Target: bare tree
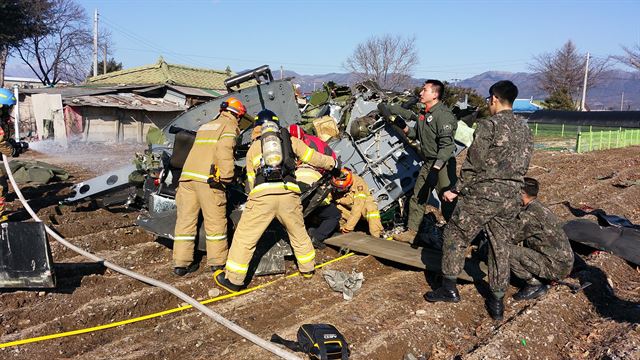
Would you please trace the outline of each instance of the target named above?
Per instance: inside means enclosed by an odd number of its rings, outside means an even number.
[[[530,65],[530,69],[537,74],[539,88],[550,94],[561,92],[565,92],[569,94],[573,100],[577,99],[582,89],[583,83],[586,60],[586,53],[580,53],[573,42],[569,40],[559,49],[551,53],[545,53],[534,57],[534,63]],[[610,66],[608,59],[599,59],[595,58],[589,60],[589,70],[587,88],[588,89],[598,84],[602,79],[602,75]]]
[[[41,11],[37,15],[47,26],[49,30],[46,34],[36,34],[26,39],[21,46],[17,48],[17,54],[31,69],[45,86],[53,86],[63,79],[78,82],[84,80],[90,67],[93,40],[89,18],[83,8],[73,0],[49,0],[51,7],[45,11]]]
[[[375,80],[383,89],[394,89],[403,88],[409,86],[411,77],[416,66],[419,62],[415,42],[415,37],[405,38],[387,34],[380,36],[373,36],[364,42],[357,45],[353,53],[346,61],[344,65],[345,69],[353,73],[358,80]]]
[[[614,58],[622,62],[627,65],[636,69],[636,70],[640,70],[640,44],[637,44],[633,47],[622,47],[625,52],[625,55],[619,56],[615,56]]]
[[[6,61],[11,50],[21,45],[25,38],[39,34],[45,34],[48,30],[45,24],[37,18],[36,14],[47,9],[49,5],[48,0],[4,0],[0,2],[0,14],[2,14],[2,21],[0,21],[0,87],[4,86],[4,72]]]

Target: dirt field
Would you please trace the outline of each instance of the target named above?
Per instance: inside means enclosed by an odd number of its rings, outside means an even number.
[[[504,321],[494,322],[487,316],[479,290],[486,293],[485,285],[464,284],[460,286],[463,301],[457,304],[426,304],[421,295],[430,289],[424,273],[366,256],[355,255],[327,267],[333,269],[364,272],[365,282],[353,300],[345,302],[340,294],[331,292],[320,275],[307,282],[300,278],[283,279],[263,289],[238,297],[209,304],[212,309],[265,339],[275,333],[293,339],[300,324],[312,322],[333,323],[351,343],[352,359],[402,359],[410,354],[429,359],[640,359],[640,270],[616,256],[599,252],[585,255],[572,282],[589,281],[594,284],[581,293],[573,294],[565,287],[553,287],[545,297],[534,301],[508,302]],[[134,225],[137,213],[126,211],[109,212],[86,203],[75,206],[56,206],[69,184],[127,163],[135,146],[83,146],[68,150],[47,148],[45,153],[32,152],[23,156],[62,165],[75,176],[67,183],[56,183],[38,188],[24,187],[23,191],[42,218],[69,241],[120,265],[172,284],[193,297],[204,300],[217,295],[210,273],[204,266],[194,274],[181,278],[171,275],[170,250]],[[0,293],[0,343],[102,325],[178,307],[182,302],[165,292],[92,264],[52,241],[58,288],[52,291],[4,291]],[[0,359],[265,359],[274,357],[194,310],[186,310],[133,324],[84,334],[0,349]],[[584,154],[553,152],[536,152],[530,174],[541,181],[541,199],[548,204],[570,201],[574,206],[586,205],[628,218],[640,224],[640,184],[625,188],[613,186],[624,181],[640,180],[640,147]],[[558,215],[566,219],[573,217],[562,205],[550,205]],[[328,249],[319,252],[320,262],[336,257],[336,251]],[[252,285],[280,278],[273,276],[254,279]],[[17,212],[11,220],[26,219],[24,212]],[[19,202],[13,201],[13,209],[19,209]],[[613,174],[609,180],[595,180]]]

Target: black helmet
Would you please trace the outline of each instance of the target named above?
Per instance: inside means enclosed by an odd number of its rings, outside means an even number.
[[[264,109],[259,112],[255,118],[255,122],[254,123],[256,126],[261,125],[266,121],[270,121],[274,122],[279,123],[279,120],[276,114],[270,110],[266,109]]]

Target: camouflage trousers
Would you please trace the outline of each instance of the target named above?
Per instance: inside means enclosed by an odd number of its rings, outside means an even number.
[[[515,230],[516,216],[520,208],[520,190],[518,185],[511,186],[486,182],[464,194],[459,196],[459,200],[451,218],[444,229],[443,238],[443,247],[442,270],[444,277],[455,278],[463,269],[465,261],[465,252],[470,243],[483,230],[489,240],[488,271],[489,284],[493,293],[504,293],[508,286],[510,273],[509,260],[509,245]]]
[[[410,230],[418,232],[421,223],[422,223],[428,199],[434,189],[427,184],[427,178],[435,160],[425,162],[418,175],[414,188],[414,192],[409,202],[409,212],[407,226]],[[435,189],[439,196],[453,184],[457,181],[456,170],[456,158],[451,158],[442,168],[438,173],[438,181]],[[455,208],[456,202],[441,202],[441,210],[445,220],[449,220]]]
[[[526,247],[517,245],[509,245],[510,261],[511,270],[516,277],[526,281],[530,280],[534,277],[539,279],[556,280],[561,280],[569,275],[573,266],[573,256],[569,259],[552,259],[542,253]]]

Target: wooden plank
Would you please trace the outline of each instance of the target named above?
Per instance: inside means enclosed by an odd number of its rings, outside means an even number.
[[[389,260],[421,269],[439,272],[441,271],[441,262],[442,252],[433,249],[423,248],[412,248],[409,244],[400,242],[376,238],[360,232],[353,232],[330,238],[325,240],[325,244],[341,248],[348,249],[355,252],[362,253]],[[467,281],[482,280],[487,276],[487,269],[486,264],[475,259],[467,259],[464,270],[457,278]]]

